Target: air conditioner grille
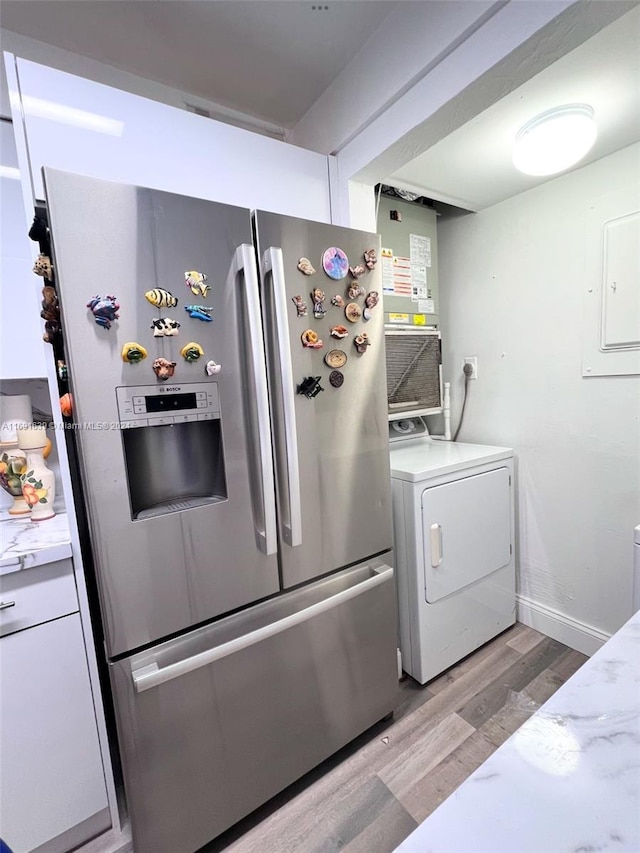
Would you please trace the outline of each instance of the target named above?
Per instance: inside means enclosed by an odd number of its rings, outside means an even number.
[[[385,336],[386,354],[387,390],[389,414],[422,409],[434,409],[442,406],[441,393],[440,368],[441,359],[439,334],[401,333],[388,332]]]

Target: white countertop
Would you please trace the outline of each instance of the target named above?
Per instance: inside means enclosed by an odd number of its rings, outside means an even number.
[[[69,557],[72,553],[67,513],[62,511],[51,519],[39,522],[31,521],[30,517],[13,517],[5,513],[0,514],[0,573],[6,573],[34,567]]]
[[[471,467],[512,457],[514,452],[510,448],[454,442],[436,441],[426,438],[416,438],[390,443],[390,465],[392,478],[416,482]]]
[[[550,853],[601,851],[640,851],[640,610],[525,723],[396,849],[396,853]]]

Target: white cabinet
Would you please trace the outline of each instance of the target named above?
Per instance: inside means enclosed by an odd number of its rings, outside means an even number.
[[[12,124],[7,122],[0,122],[0,316],[2,331],[0,337],[0,379],[42,377],[46,376],[46,372],[39,296],[44,281],[32,273],[33,262],[32,257],[33,245],[28,236],[29,225],[26,220]]]
[[[30,853],[46,843],[47,853],[63,853],[109,826],[110,819],[79,612],[68,613],[70,600],[71,560],[2,576],[2,602],[11,605],[0,610],[4,630],[18,629],[0,638],[0,752],[1,756],[0,819],[2,837],[15,853]]]

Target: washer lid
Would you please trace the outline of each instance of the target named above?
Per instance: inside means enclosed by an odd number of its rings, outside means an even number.
[[[417,438],[400,442],[391,446],[390,453],[391,477],[398,479],[416,482],[483,464],[513,457],[513,449],[504,447],[479,445]]]

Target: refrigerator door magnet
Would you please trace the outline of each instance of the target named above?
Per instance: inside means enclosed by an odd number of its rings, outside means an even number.
[[[169,291],[161,288],[155,288],[145,293],[145,297],[149,302],[157,307],[175,307],[178,303],[178,298],[174,297]]]
[[[328,276],[335,280],[343,279],[347,274],[349,267],[348,257],[343,250],[337,247],[330,247],[323,252],[322,263],[323,269]]]
[[[331,336],[337,339],[342,339],[348,336],[349,332],[348,328],[343,325],[337,325],[332,327],[330,332]]]
[[[185,284],[195,296],[207,297],[206,296],[210,289],[210,285],[206,284],[207,279],[207,275],[195,270],[193,270],[184,272],[185,280]]]
[[[153,337],[171,336],[175,336],[179,334],[180,323],[171,318],[153,318],[150,328],[153,330]]]
[[[344,307],[344,300],[342,296],[338,294],[337,294],[332,297],[331,298],[331,303],[333,306],[341,308]]]
[[[350,302],[345,308],[345,316],[349,322],[354,323],[358,321],[362,315],[362,311],[359,305],[354,302]]]
[[[180,352],[181,356],[187,361],[192,363],[198,361],[204,354],[204,350],[199,343],[191,341],[182,348]]]
[[[189,305],[184,307],[190,318],[201,320],[204,322],[210,322],[214,319],[211,315],[213,308],[211,307],[199,305]]]
[[[205,366],[205,371],[206,375],[210,376],[219,374],[222,368],[221,365],[210,359]]]
[[[377,263],[377,254],[375,249],[372,248],[365,251],[363,255],[366,267],[370,270],[374,269]]]
[[[297,266],[298,270],[307,276],[314,275],[316,271],[308,258],[303,257],[298,260]]]
[[[325,301],[325,292],[317,287],[311,294],[313,302],[313,311],[315,319],[320,319],[324,317],[326,310],[324,303]]]
[[[354,281],[349,285],[348,292],[348,297],[352,300],[364,295],[365,291],[357,282],[358,281]]]
[[[325,389],[320,384],[320,376],[315,377],[309,376],[304,379],[297,387],[297,393],[303,395],[309,399],[312,399]]]
[[[97,295],[86,305],[92,311],[96,324],[109,330],[113,321],[119,318],[118,312],[120,307],[114,295],[107,295],[104,297]]]
[[[301,295],[296,295],[292,297],[292,301],[296,308],[298,317],[308,316],[307,304],[303,299]]]
[[[129,342],[124,344],[121,353],[122,360],[126,363],[132,364],[136,364],[147,358],[148,353],[144,347],[136,342]]]
[[[154,360],[152,366],[157,378],[163,381],[167,381],[168,379],[172,378],[175,372],[176,362],[171,362],[165,358],[159,357]]]
[[[325,355],[324,360],[327,365],[328,366],[335,369],[343,367],[347,361],[347,356],[345,352],[339,349],[335,349],[330,351]]]
[[[354,337],[354,345],[356,349],[359,354],[364,354],[369,346],[372,344],[366,332]]]
[[[362,264],[358,264],[352,267],[349,267],[349,271],[351,275],[354,279],[358,278],[366,272],[366,267]]]
[[[332,387],[336,388],[340,388],[343,384],[344,380],[344,375],[338,370],[333,370],[329,377],[329,381]]]
[[[309,348],[319,349],[323,347],[323,341],[319,339],[318,333],[311,329],[307,329],[302,333],[301,338],[303,346]]]

